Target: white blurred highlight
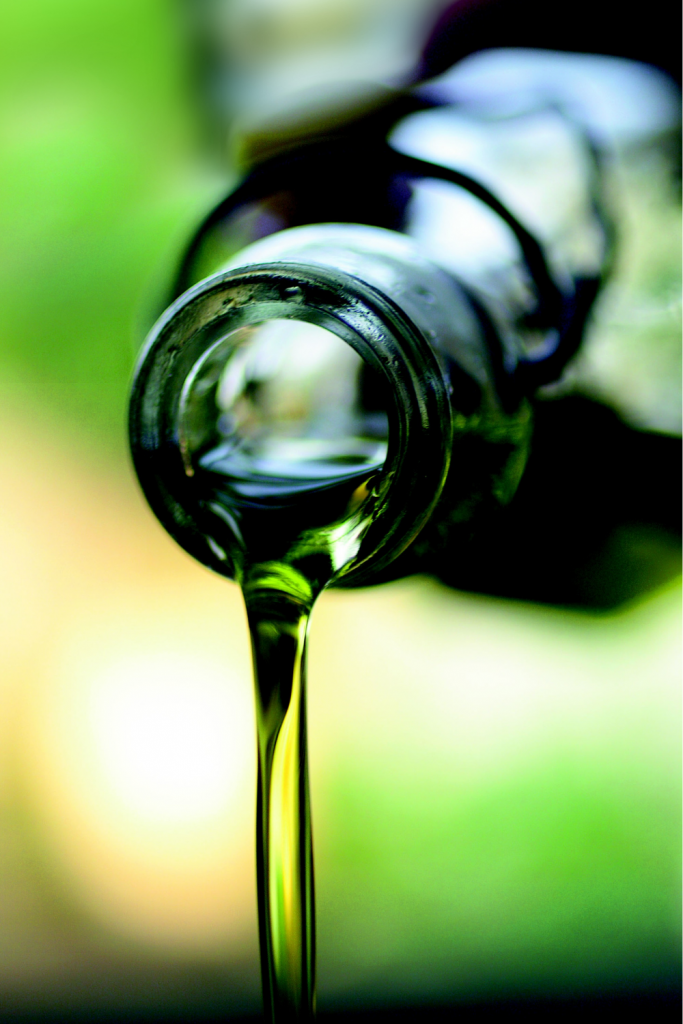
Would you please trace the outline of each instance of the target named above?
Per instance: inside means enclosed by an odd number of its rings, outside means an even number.
[[[189,826],[227,812],[231,803],[238,799],[246,765],[250,764],[253,732],[250,710],[238,688],[226,685],[225,667],[200,655],[167,651],[152,651],[136,657],[130,655],[104,666],[92,681],[90,693],[90,719],[93,753],[108,791],[129,813],[143,817],[149,823],[182,823]]]

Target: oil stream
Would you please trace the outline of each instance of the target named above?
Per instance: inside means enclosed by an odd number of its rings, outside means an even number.
[[[208,542],[231,566],[244,594],[252,647],[258,748],[257,820],[257,879],[262,980],[266,1019],[276,1024],[311,1021],[315,1013],[315,923],[312,838],[307,759],[306,710],[306,636],[314,601],[338,573],[353,562],[376,508],[377,488],[386,454],[386,416],[364,414],[357,401],[357,379],[363,362],[347,344],[319,328],[300,324],[257,330],[233,341],[227,361],[215,362],[195,382],[196,404],[191,393],[185,405],[192,425],[194,408],[214,408],[213,427],[185,436],[186,469],[201,508]],[[327,352],[311,379],[311,359],[296,349],[315,332],[317,352]],[[319,381],[335,381],[336,393],[319,402]],[[275,361],[268,356],[275,329],[278,333]],[[289,381],[282,374],[285,359]]]
[[[306,637],[312,602],[310,586],[286,565],[260,566],[260,572],[243,585],[253,652],[258,750],[257,827],[257,866],[260,945],[266,1018],[277,1022],[310,1020],[315,1012],[315,928],[312,841],[307,758],[306,713]]]

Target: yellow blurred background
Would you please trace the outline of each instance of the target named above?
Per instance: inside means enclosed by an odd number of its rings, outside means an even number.
[[[122,1],[92,7],[81,0],[31,0],[0,12],[0,414],[2,481],[0,517],[0,1002],[9,1012],[211,1013],[255,1010],[259,1004],[253,841],[255,746],[246,624],[238,589],[192,562],[155,523],[134,482],[126,451],[125,410],[134,354],[168,280],[174,258],[199,217],[227,189],[232,172],[205,158],[187,44],[189,11],[166,0]],[[310,732],[322,1007],[667,990],[677,984],[678,948],[680,585],[674,584],[608,616],[461,595],[421,578],[363,591],[326,593],[313,617],[310,662]],[[677,357],[675,291],[679,271],[672,199],[656,193],[629,213],[621,285],[632,305],[642,287],[651,320],[616,315],[613,290],[586,358],[599,394],[650,407],[669,395]],[[420,7],[405,3],[408,25]]]

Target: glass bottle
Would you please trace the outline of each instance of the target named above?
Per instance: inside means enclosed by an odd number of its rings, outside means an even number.
[[[260,941],[266,1015],[275,1022],[311,1020],[315,1006],[312,850],[306,758],[305,641],[310,612],[317,595],[328,585],[360,586],[419,568],[420,561],[466,546],[471,529],[511,500],[524,469],[533,428],[529,397],[540,384],[554,380],[576,348],[603,269],[606,239],[589,186],[579,213],[594,231],[585,247],[562,244],[563,217],[555,217],[544,244],[477,177],[425,158],[434,125],[418,118],[433,114],[432,104],[411,99],[317,143],[262,163],[202,226],[181,268],[175,300],[155,325],[139,362],[129,409],[134,464],[147,499],[164,526],[193,557],[242,586],[252,636],[259,754],[257,837]]]
[[[412,95],[317,142],[277,155],[259,165],[201,227],[180,269],[175,300],[153,330],[138,368],[131,405],[131,438],[136,469],[152,508],[176,539],[195,557],[223,575],[240,579],[246,547],[253,552],[274,531],[276,486],[282,499],[288,485],[264,480],[307,479],[294,488],[300,510],[352,465],[348,486],[373,472],[354,539],[321,556],[320,580],[356,585],[380,578],[409,546],[413,563],[425,551],[463,542],[470,523],[511,499],[523,470],[532,427],[528,398],[540,385],[554,381],[576,349],[608,259],[609,231],[598,201],[596,156],[582,133],[554,109],[532,106],[514,118],[458,109]],[[502,204],[489,185],[504,189],[511,168],[538,154],[539,140],[560,152],[561,172],[553,203],[540,185],[548,174],[518,173]],[[289,509],[290,545],[301,559],[300,535],[321,524],[306,513],[298,525]],[[333,523],[342,515],[348,495],[341,483]],[[515,205],[535,225],[533,234],[511,210]],[[446,166],[460,162],[479,176]]]
[[[359,225],[321,225],[282,232],[242,252],[232,268],[193,288],[158,322],[140,366],[131,411],[136,467],[151,506],[169,530],[193,556],[225,576],[241,578],[245,558],[273,561],[273,534],[289,529],[294,561],[322,557],[300,543],[327,513],[332,524],[343,518],[350,496],[364,484],[363,526],[320,566],[321,580],[327,572],[349,583],[368,579],[406,548],[427,522],[447,485],[449,516],[471,518],[476,502],[510,497],[523,466],[530,428],[529,408],[521,395],[500,396],[485,326],[464,289],[399,234]],[[491,450],[475,468],[462,455],[474,439]],[[317,491],[325,494],[330,513],[308,511]]]

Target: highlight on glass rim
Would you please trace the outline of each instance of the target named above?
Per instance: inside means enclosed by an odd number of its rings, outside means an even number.
[[[4,455],[0,828],[1,1003],[7,1020],[167,1022],[457,1021],[680,1019],[681,116],[679,14],[658,3],[645,18],[618,18],[610,5],[577,0],[569,20],[536,0],[189,0],[84,8],[70,0],[38,0],[2,14],[4,52],[1,94],[4,346],[0,358]]]

